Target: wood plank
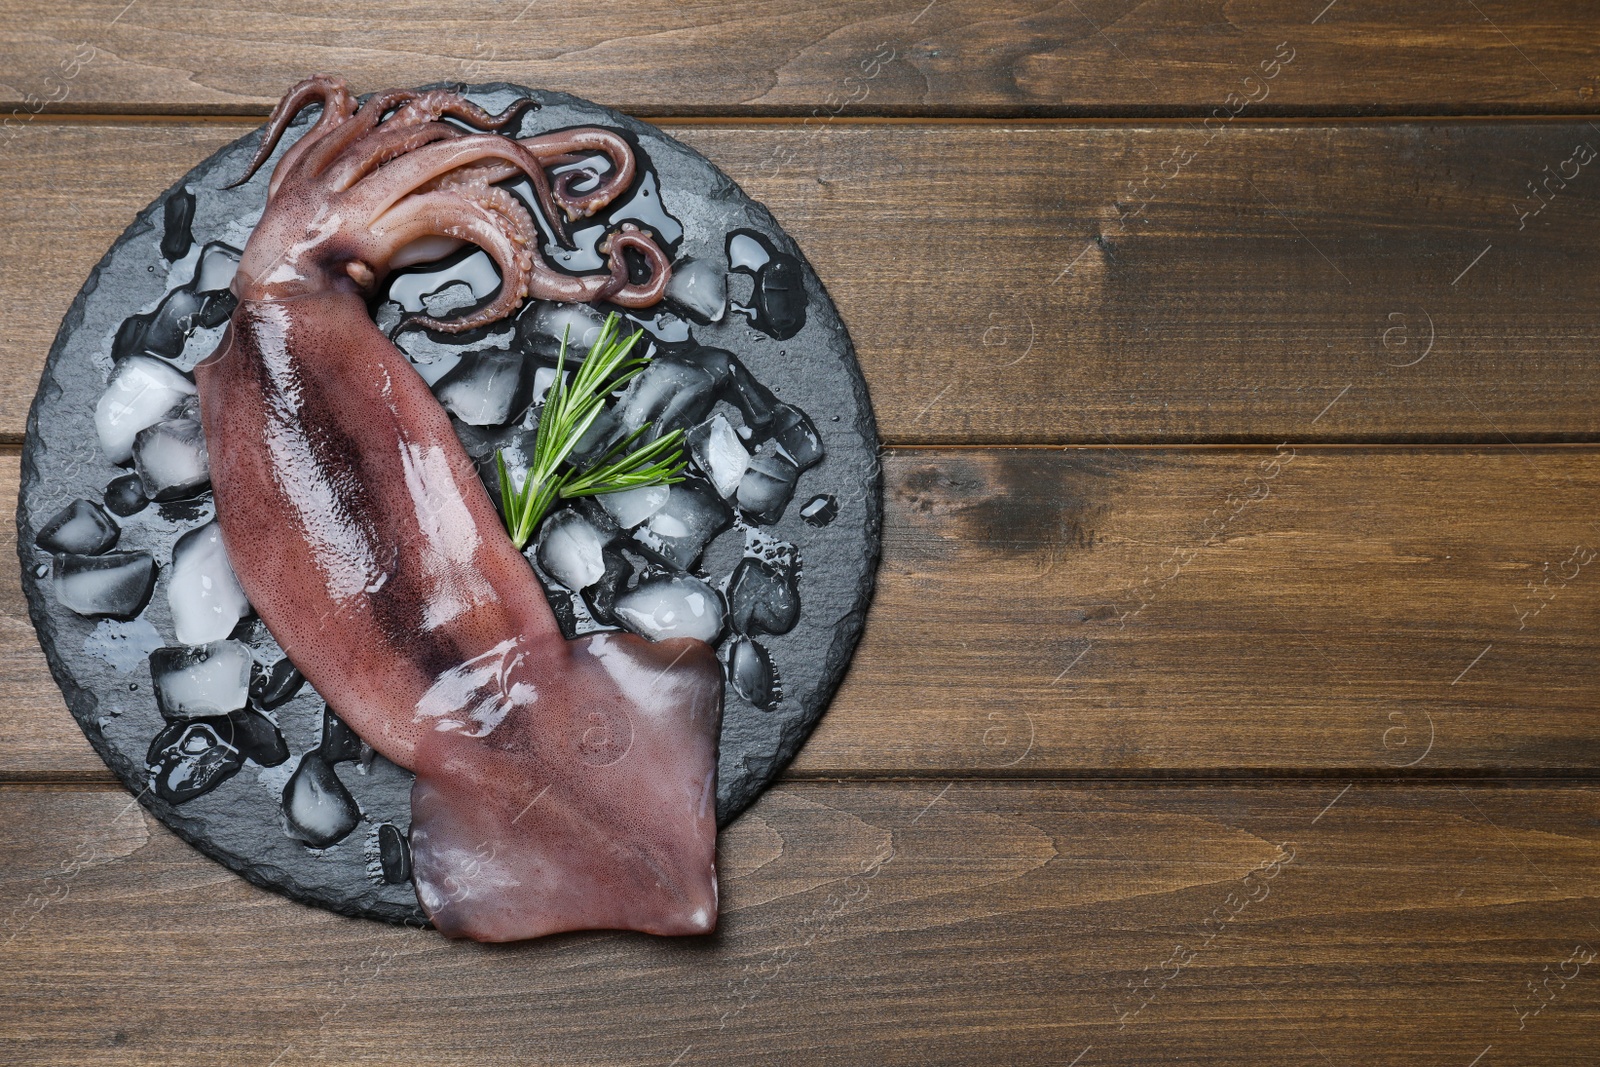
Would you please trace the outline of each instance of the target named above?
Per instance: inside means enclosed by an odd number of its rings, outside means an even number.
[[[887,524],[878,598],[850,682],[799,760],[803,770],[959,768],[973,773],[1314,771],[1342,768],[1482,771],[1595,767],[1600,757],[1593,712],[1600,689],[1600,597],[1595,588],[1600,468],[1593,448],[1286,448],[904,450],[886,465]]]
[[[979,2],[975,0],[841,0],[803,7],[630,0],[595,10],[530,7],[519,0],[474,0],[446,7],[408,0],[387,3],[381,18],[322,0],[264,7],[234,0],[123,4],[123,0],[67,0],[62,4],[21,3],[0,31],[0,50],[7,56],[4,99],[99,111],[264,113],[288,85],[314,70],[341,71],[363,90],[436,81],[512,81],[569,91],[643,114],[784,114],[1097,115],[1206,114],[1233,92],[1260,92],[1242,84],[1283,43],[1297,55],[1291,76],[1275,81],[1259,110],[1279,114],[1419,114],[1592,111],[1596,84],[1589,41],[1592,11],[1578,0],[1556,0],[1533,7],[1494,0],[1468,5],[1436,0],[1412,3],[1142,3],[1125,0]]]
[[[949,783],[790,786],[771,793],[722,837],[724,919],[718,936],[688,942],[594,933],[491,949],[307,909],[255,888],[181,844],[119,792],[0,791],[6,824],[28,828],[0,839],[0,893],[7,902],[7,994],[0,1006],[8,1062],[19,1065],[396,1063],[885,1064],[1151,1064],[1468,1064],[1492,1045],[1490,1062],[1564,1066],[1585,1061],[1600,1011],[1594,909],[1600,893],[1600,791],[1587,787],[1341,786],[1068,788],[1058,784]]]
[[[674,130],[772,207],[810,255],[856,339],[885,439],[894,443],[1502,440],[1600,439],[1600,361],[1591,359],[1600,306],[1587,295],[1600,285],[1600,184],[1587,167],[1520,231],[1516,204],[1531,201],[1525,183],[1563,166],[1579,142],[1600,147],[1600,134],[1583,123],[1236,126],[1209,146],[1190,128],[832,124],[813,135],[786,127],[681,126]],[[18,440],[44,355],[73,293],[135,211],[243,126],[216,124],[105,125],[38,120],[0,160],[0,288],[11,296],[9,327],[0,340],[0,433]],[[1179,149],[1199,153],[1167,186],[1129,186]]]
[[[1595,583],[1600,572],[1600,452],[1592,448],[1299,448],[905,450],[887,458],[884,560],[864,639],[843,689],[795,765],[796,775],[1178,775],[1359,772],[1588,773],[1600,767],[1600,600]],[[0,574],[0,777],[105,777],[47,677],[10,568]],[[15,455],[0,465],[0,485],[15,486]]]

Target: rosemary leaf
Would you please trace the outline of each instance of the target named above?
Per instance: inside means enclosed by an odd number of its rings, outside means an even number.
[[[514,485],[502,451],[497,450],[496,459],[503,514],[509,535],[519,551],[526,546],[546,513],[557,499],[601,495],[650,486],[675,484],[683,480],[682,430],[673,431],[629,452],[633,445],[652,428],[648,423],[611,446],[585,470],[562,469],[576,446],[604,410],[606,399],[644,370],[649,358],[632,354],[644,332],[638,331],[619,341],[620,316],[609,314],[588,354],[568,380],[564,370],[568,338],[564,332],[554,381],[547,393],[537,429],[531,462],[519,490]]]
[[[683,481],[681,473],[684,465],[681,443],[683,435],[681,430],[675,430],[633,452],[609,462],[604,459],[594,467],[565,481],[558,493],[564,498],[605,494],[656,485],[673,484]],[[623,443],[628,443],[640,436],[636,431]]]

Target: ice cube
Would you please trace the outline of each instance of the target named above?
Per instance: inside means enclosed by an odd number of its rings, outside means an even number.
[[[502,349],[486,349],[465,353],[453,368],[438,379],[432,389],[443,406],[462,421],[472,426],[501,426],[526,410],[531,398],[531,379],[521,354]]]
[[[361,814],[358,806],[333,769],[318,753],[313,751],[305,754],[284,788],[282,803],[289,835],[313,848],[326,848],[346,837],[359,822]]]
[[[788,339],[804,326],[807,300],[801,263],[795,256],[776,250],[765,236],[752,231],[737,231],[730,236],[727,247],[730,269],[751,274],[755,281],[750,308],[735,305],[735,309],[749,316],[753,325],[779,340]]]
[[[693,637],[712,643],[722,632],[722,606],[717,593],[706,583],[690,576],[662,576],[641,581],[637,587],[618,597],[615,606],[615,615],[629,630],[655,641],[679,637]]]
[[[250,606],[229,562],[217,523],[213,521],[183,535],[174,545],[167,594],[177,641],[187,645],[203,645],[226,638],[241,619],[249,614]]]
[[[170,262],[176,262],[187,254],[193,242],[192,225],[196,207],[196,195],[185,186],[168,194],[163,203],[163,234],[159,246],[163,258]]]
[[[520,492],[525,486],[532,461],[536,432],[518,428],[514,430],[502,430],[497,437],[485,441],[481,453],[474,452],[472,444],[467,446],[481,480],[498,509],[504,514],[506,509],[501,492],[499,473],[500,455],[502,454],[507,474],[514,489]],[[456,421],[458,432],[474,429]],[[459,433],[466,445],[468,433]]]
[[[115,479],[106,486],[103,495],[106,507],[112,512],[121,517],[129,517],[143,510],[150,503],[143,493],[143,485],[136,473],[123,475]]]
[[[163,800],[176,804],[185,802],[208,792],[236,774],[243,762],[242,753],[223,736],[230,732],[225,719],[220,724],[214,721],[177,722],[169,724],[156,734],[146,754],[152,791]]]
[[[277,726],[267,717],[249,707],[233,713],[224,721],[231,732],[225,736],[237,748],[242,756],[264,767],[276,767],[287,761],[290,754],[285,741]]]
[[[409,846],[406,836],[393,824],[385,823],[380,826],[378,832],[379,855],[383,879],[385,883],[393,885],[403,884],[411,879],[411,862]]]
[[[622,530],[607,510],[599,504],[598,499],[594,497],[578,497],[571,501],[571,506],[597,530],[603,542],[610,544],[622,536]]]
[[[118,540],[120,529],[112,518],[101,507],[86,499],[78,499],[69,504],[45,523],[35,538],[35,545],[50,552],[71,553],[87,555],[98,555],[110,549]]]
[[[578,592],[593,584],[601,578],[606,569],[602,553],[607,540],[589,519],[574,510],[566,509],[553,514],[542,523],[538,547],[538,560],[545,571],[570,590]]]
[[[755,325],[779,341],[795,336],[805,324],[808,299],[803,280],[803,270],[798,258],[779,252],[758,271],[753,299],[756,308]]]
[[[149,314],[140,315],[136,314],[123,320],[112,342],[112,354],[114,366],[119,365],[126,359],[143,353],[143,338],[151,317]]]
[[[727,359],[727,387],[725,391],[728,399],[738,407],[747,426],[759,434],[765,435],[777,412],[785,406],[748,371],[740,361],[730,355]]]
[[[284,657],[276,662],[271,668],[264,668],[258,662],[253,668],[249,695],[256,706],[268,710],[274,709],[286,703],[298,693],[305,681],[304,677],[288,658]]]
[[[630,385],[618,402],[619,420],[624,431],[631,432],[650,423],[655,424],[647,437],[651,439],[674,429],[685,429],[704,418],[715,402],[715,381],[705,369],[663,355],[654,358]]]
[[[154,312],[143,320],[142,329],[136,337],[122,337],[123,344],[136,339],[136,349],[150,356],[176,360],[183,351],[186,340],[197,330],[222,325],[237,303],[228,291],[201,295],[183,287],[168,293]]]
[[[732,523],[732,510],[708,484],[694,479],[670,486],[667,502],[634,533],[635,540],[656,553],[676,567],[686,569],[694,565],[711,539]]]
[[[727,655],[728,676],[734,690],[759,709],[768,710],[776,706],[780,696],[779,680],[768,651],[758,643],[741,635],[730,644]]]
[[[155,501],[168,501],[198,494],[210,484],[209,459],[203,432],[196,412],[194,416],[186,415],[162,420],[140,431],[133,442],[134,463],[147,497]]]
[[[674,349],[670,355],[673,360],[704,370],[712,379],[714,389],[721,395],[732,384],[733,368],[739,362],[731,352],[721,349],[698,345],[694,347]]]
[[[392,300],[385,300],[379,303],[373,314],[374,323],[383,334],[393,339],[400,322],[404,316],[404,310],[400,304]],[[408,348],[402,345],[402,351],[406,352],[408,356],[412,355]]]
[[[586,467],[598,461],[604,452],[625,435],[615,408],[604,408],[575,443],[569,458],[574,465],[581,468]]]
[[[710,262],[687,259],[674,264],[665,292],[666,298],[682,309],[696,321],[705,324],[721,321],[725,313],[727,301],[726,275]]]
[[[635,194],[612,212],[610,217],[613,224],[624,219],[634,221],[655,238],[657,244],[666,248],[679,240],[683,234],[682,224],[666,211],[661,198],[657,177],[653,171],[645,170],[637,180]]]
[[[61,604],[80,615],[128,620],[136,616],[145,606],[155,581],[156,567],[152,554],[144,551],[111,553],[95,556],[64,554],[53,557],[52,582],[56,597]]]
[[[618,597],[625,591],[628,580],[632,577],[633,569],[627,557],[615,547],[608,546],[601,552],[605,567],[604,573],[584,592],[584,601],[594,619],[603,624],[616,626],[615,604]]]
[[[112,463],[124,464],[131,458],[136,434],[159,422],[188,397],[195,394],[195,386],[180,371],[168,364],[147,356],[135,355],[121,360],[112,372],[105,391],[98,400],[95,415],[95,425],[102,447]]]
[[[727,245],[727,253],[731,269],[745,271],[753,274],[770,261],[771,255],[764,242],[748,231],[737,231],[730,235]]]
[[[537,367],[534,371],[531,403],[542,405],[547,398],[550,390],[557,378],[557,373],[554,368],[546,367]],[[563,371],[562,378],[570,378],[570,372]]]
[[[458,363],[465,353],[461,336],[408,327],[400,331],[398,323],[391,327],[388,335],[406,355],[419,375],[431,386],[436,383]],[[497,330],[485,335],[486,342],[495,342],[494,347],[507,347],[515,335],[509,330]]]
[[[816,429],[804,412],[790,405],[780,404],[767,431],[802,472],[823,459],[825,453]]]
[[[719,414],[689,431],[686,437],[692,454],[718,494],[725,499],[732,497],[736,492],[750,460],[750,455],[736,431],[724,416]]]
[[[571,640],[579,634],[579,619],[578,604],[582,601],[576,594],[572,594],[552,579],[541,579],[541,585],[548,604],[565,638]]]
[[[727,596],[730,620],[735,629],[744,634],[765,634],[781,635],[792,630],[797,621],[800,607],[794,568],[777,566],[764,560],[746,557],[736,568],[727,587]]]
[[[824,527],[831,523],[838,514],[839,508],[836,498],[830,494],[819,494],[806,503],[800,513],[802,519],[814,527]]]
[[[739,508],[763,524],[772,524],[780,519],[792,495],[800,473],[798,466],[770,443],[763,445],[751,462],[739,485],[737,499]]]
[[[566,358],[569,369],[584,357],[597,338],[606,318],[590,305],[559,303],[540,301],[533,308],[531,313],[521,316],[525,336],[535,353],[548,359],[555,359],[560,351],[564,332],[567,338]]]
[[[166,647],[151,653],[149,660],[158,708],[164,717],[174,720],[226,715],[245,707],[248,699],[252,662],[249,648],[240,641],[224,640],[197,647]]]
[[[362,740],[329,706],[324,705],[321,737],[317,753],[329,764],[358,760],[362,751]]]
[[[622,529],[632,529],[656,513],[667,503],[670,488],[658,485],[642,487],[615,493],[601,495],[597,499]]]
[[[466,451],[476,461],[487,461],[490,472],[495,470],[494,456],[497,451],[505,451],[509,471],[525,470],[531,461],[537,433],[525,425],[527,418],[511,426],[497,427],[475,427],[453,418],[452,426]]]
[[[228,290],[235,275],[241,256],[240,250],[214,241],[203,248],[191,287],[195,292],[203,294]]]

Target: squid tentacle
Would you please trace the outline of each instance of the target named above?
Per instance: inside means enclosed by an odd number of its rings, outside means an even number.
[[[367,136],[384,121],[385,113],[416,98],[417,93],[410,90],[391,90],[384,92],[371,94],[350,119],[339,128],[335,136],[325,137],[307,155],[303,165],[308,175],[313,176],[321,174],[351,146]]]
[[[459,94],[444,90],[433,90],[416,96],[389,121],[403,123],[435,121],[443,117],[453,118],[465,123],[480,131],[500,130],[513,121],[539,106],[538,101],[528,98],[518,99],[498,113],[490,113]]]
[[[485,181],[469,166],[446,173],[418,188],[417,193],[448,192],[484,200],[507,217],[508,222],[529,241],[534,240],[537,233],[530,215],[522,201],[505,189]]]
[[[352,145],[325,169],[323,178],[333,190],[344,192],[391,161],[431,143],[459,139],[465,135],[455,128],[442,123],[432,122],[422,125],[392,127],[386,124]]]
[[[559,176],[552,191],[571,221],[590,216],[611,203],[631,185],[636,173],[635,159],[630,145],[623,137],[611,131],[594,128],[578,128],[519,140],[545,166],[559,166],[590,153],[604,154],[613,167],[595,190],[579,195],[571,194],[570,185],[578,179],[576,174]]]
[[[539,161],[542,167],[554,167],[580,161],[594,154],[604,155],[612,163],[612,170],[596,189],[580,196],[572,194],[570,186],[577,178],[558,177],[549,199],[540,203],[555,222],[558,210],[571,221],[590,216],[611,203],[629,187],[636,173],[636,164],[630,147],[625,139],[609,131],[591,128],[581,128],[519,140]],[[487,181],[498,182],[514,176],[516,169],[504,163],[485,162],[478,164]]]
[[[355,185],[346,193],[356,211],[365,213],[367,220],[375,219],[403,197],[436,178],[462,166],[486,158],[499,159],[514,165],[538,185],[548,185],[547,178],[537,160],[516,141],[496,134],[471,134],[423,146],[387,164],[379,174],[370,175]]]
[[[293,87],[276,105],[269,119],[266,132],[255,154],[242,176],[227,187],[234,188],[247,182],[261,167],[281,140],[288,127],[306,107],[319,102],[324,110],[318,121],[289,151],[276,169],[269,185],[269,196],[275,193],[283,178],[293,171],[296,160],[327,133],[350,117],[353,110],[353,103],[344,81],[336,76],[319,74],[306,79]]]
[[[400,203],[390,224],[375,227],[375,233],[396,250],[422,237],[437,235],[471,243],[483,249],[497,263],[503,280],[498,296],[482,309],[451,319],[438,319],[424,313],[413,313],[402,320],[397,330],[416,325],[440,332],[457,333],[496,321],[509,315],[528,295],[528,281],[534,270],[534,260],[525,238],[510,224],[508,217],[489,197],[481,199],[464,196],[456,191],[440,191],[413,195]]]
[[[485,159],[461,166],[455,173],[471,176],[478,184],[490,185],[522,175],[528,178],[542,215],[548,222],[558,245],[570,249],[574,247],[567,225],[566,213],[556,198],[548,176],[543,169],[548,163],[542,160],[537,177],[516,165],[496,159]]]
[[[650,307],[661,300],[670,276],[670,264],[664,251],[653,241],[650,233],[630,223],[624,223],[620,230],[610,235],[601,243],[599,250],[608,256],[610,261],[612,286],[603,294],[603,298],[624,307],[633,308]],[[633,249],[644,258],[650,273],[649,281],[641,284],[630,284],[624,253],[624,249]]]
[[[370,175],[382,165],[429,143],[469,136],[450,126],[435,122],[409,128],[393,126],[393,118],[346,151],[347,161],[330,168],[327,175],[330,184],[341,191]],[[562,227],[547,176],[541,167],[525,170],[517,165],[488,160],[481,160],[455,168],[451,173],[470,175],[483,185],[522,173],[528,177],[545,216],[550,222],[559,244],[571,248],[570,237]],[[419,131],[444,131],[436,136],[420,135]],[[363,150],[363,155],[351,155],[358,146]],[[426,189],[429,183],[424,183],[418,191]]]
[[[597,248],[608,260],[608,273],[583,276],[570,275],[547,267],[541,260],[533,262],[527,285],[528,295],[538,299],[585,303],[606,299],[625,307],[649,307],[660,300],[670,274],[670,263],[649,232],[630,223],[624,223],[619,230],[607,236]],[[482,172],[466,167],[440,176],[419,190],[419,194],[449,192],[479,201],[502,216],[514,235],[535,234],[530,216],[521,201],[504,189],[487,183]],[[648,282],[636,284],[630,282],[624,251],[632,248],[644,258],[650,276]],[[415,313],[406,322],[453,333],[439,324],[455,320],[439,320]],[[414,197],[400,201],[390,213],[406,208]]]
[[[347,149],[379,127],[386,131],[425,125],[445,116],[455,118],[480,130],[497,130],[519,117],[538,102],[531,100],[516,101],[498,114],[491,114],[456,93],[438,90],[421,93],[414,90],[391,90],[370,95],[337,138],[327,138],[318,148],[314,160],[308,160],[311,174],[321,173]]]
[[[435,179],[400,201],[374,223],[374,230],[384,232],[398,225],[389,220],[405,218],[414,221],[427,217],[412,206],[421,198],[426,197],[429,206],[445,205],[435,211],[434,218],[448,219],[451,199],[470,202],[493,214],[509,240],[527,252],[525,264],[520,256],[517,261],[525,276],[519,286],[526,290],[526,274],[532,269],[537,231],[523,202],[505,189],[478,181],[470,172],[454,171]],[[460,240],[443,232],[443,226],[435,226],[433,236],[443,239]]]
[[[527,286],[529,295],[539,299],[584,303],[606,299],[625,307],[647,307],[659,301],[670,274],[670,263],[649,232],[629,223],[624,223],[617,232],[607,236],[597,248],[608,260],[609,273],[583,276],[569,275],[546,266],[541,259],[534,262]],[[473,190],[471,195],[485,198],[485,204],[504,215],[516,234],[533,234],[532,222],[522,202],[501,187],[482,184],[479,177],[452,174],[438,180],[438,188]],[[630,282],[624,252],[628,247],[638,251],[645,260],[651,278],[646,283],[635,285]]]
[[[506,317],[527,297],[588,303],[606,299],[628,308],[648,307],[662,299],[671,263],[649,232],[627,222],[606,237],[597,250],[607,258],[605,271],[575,276],[558,269],[539,254],[540,235],[525,203],[494,183],[520,175],[531,181],[536,205],[554,228],[559,242],[571,246],[563,225],[611,203],[632,184],[638,170],[629,141],[611,130],[576,128],[519,140],[500,133],[464,131],[461,126],[492,130],[507,125],[533,102],[523,101],[493,115],[454,92],[395,90],[369,96],[358,109],[341,80],[319,75],[294,88],[276,110],[252,168],[259,167],[299,112],[320,99],[325,111],[318,123],[287,152],[274,174],[269,200],[277,200],[278,184],[294,183],[296,201],[338,203],[339,217],[357,228],[348,249],[337,253],[346,275],[365,291],[390,271],[467,243],[478,244],[498,265],[503,279],[499,294],[484,307],[452,319],[412,314],[401,324],[457,333]],[[572,188],[584,177],[575,173],[551,176],[546,168],[580,161],[600,155],[612,165],[591,190],[580,194]],[[630,254],[642,257],[649,276],[640,283],[630,281]],[[268,262],[240,277],[277,278]]]

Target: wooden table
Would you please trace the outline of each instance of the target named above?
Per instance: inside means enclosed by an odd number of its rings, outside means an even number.
[[[0,569],[0,989],[0,1062],[24,1064],[1045,1064],[1568,1065],[1592,1062],[1600,1007],[1600,359],[1600,132],[1592,5],[1481,0],[1250,0],[1182,3],[841,0],[818,6],[648,0],[557,10],[536,2],[243,3],[238,0],[11,0],[0,24],[1,88],[15,110],[0,138],[0,481],[14,494],[25,415],[47,347],[72,294],[133,213],[195,163],[260,120],[285,86],[314,69],[344,72],[356,88],[498,78],[575,92],[662,124],[766,202],[812,258],[858,343],[886,444],[885,557],[865,639],[833,708],[783,781],[723,836],[723,929],[701,942],[596,934],[490,949],[329,915],[255,889],[181,843],[135,805],[88,748],[46,672],[11,564]]]

